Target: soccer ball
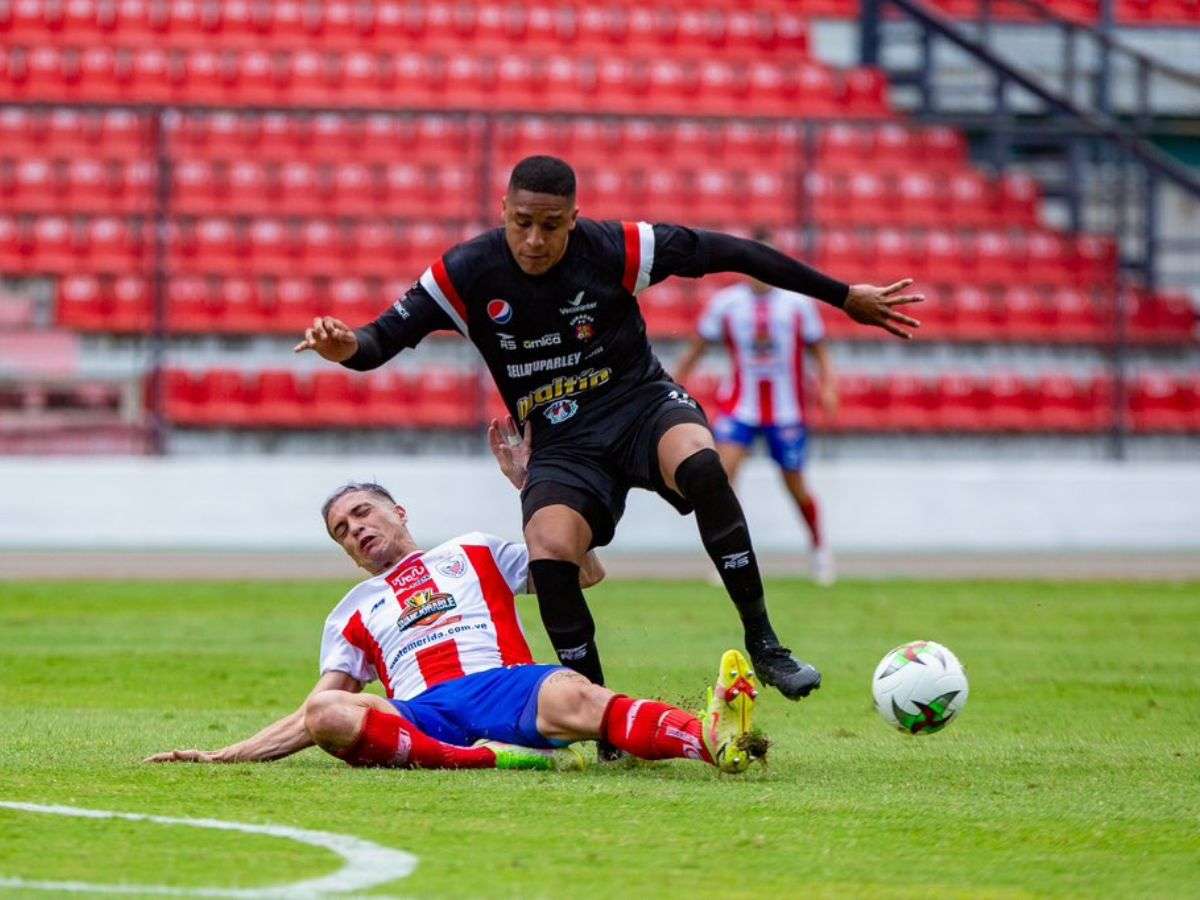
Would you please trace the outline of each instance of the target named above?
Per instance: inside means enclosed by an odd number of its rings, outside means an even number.
[[[871,684],[876,709],[885,722],[902,731],[913,735],[930,734],[941,730],[955,718],[965,705],[968,695],[968,684],[964,668],[952,652],[942,645],[929,641],[915,641],[897,647],[887,653],[875,669]]]

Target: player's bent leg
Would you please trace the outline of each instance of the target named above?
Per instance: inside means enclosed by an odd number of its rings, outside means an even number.
[[[468,748],[446,744],[427,735],[397,713],[385,699],[373,695],[336,691],[322,691],[310,697],[305,706],[305,724],[316,743],[329,753],[356,767],[443,768],[497,768],[498,753],[486,747]]]
[[[543,624],[561,663],[598,684],[603,684],[603,672],[595,642],[595,625],[579,583],[580,564],[590,545],[593,530],[580,513],[562,503],[540,507],[530,517],[524,529],[530,560],[529,569]]]
[[[775,686],[789,699],[804,697],[820,686],[820,673],[813,667],[796,659],[780,643],[772,627],[767,613],[762,582],[744,514],[706,429],[694,423],[682,423],[667,430],[659,441],[658,456],[664,479],[693,506],[702,541],[742,619],[747,648],[762,681]]]

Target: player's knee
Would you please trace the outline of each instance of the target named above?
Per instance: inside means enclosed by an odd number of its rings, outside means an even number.
[[[525,532],[526,542],[531,559],[545,559],[578,563],[581,555],[577,542],[570,536],[559,530],[540,526],[536,521],[531,521]]]
[[[548,736],[571,739],[589,739],[599,735],[603,716],[613,692],[605,687],[594,684],[582,677],[565,675],[548,681],[539,705],[540,724],[549,732]]]
[[[716,451],[710,448],[703,448],[689,456],[680,463],[675,472],[675,482],[681,495],[690,499],[706,496],[729,488],[729,481],[719,456]]]
[[[316,743],[326,749],[342,747],[353,739],[363,709],[356,709],[352,702],[347,702],[354,696],[346,691],[320,691],[312,696],[306,701],[304,709],[304,721],[306,730]]]

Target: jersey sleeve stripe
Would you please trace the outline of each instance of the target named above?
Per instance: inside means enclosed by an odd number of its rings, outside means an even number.
[[[495,627],[502,666],[533,663],[533,659],[517,616],[513,594],[498,567],[489,546],[464,546],[465,552],[480,581],[482,594]]]
[[[360,611],[356,611],[343,629],[343,636],[347,641],[365,654],[375,669],[378,676],[385,688],[389,698],[393,696],[393,687],[380,646],[365,625]]]
[[[466,313],[465,306],[454,287],[446,270],[443,260],[439,259],[420,276],[420,283],[435,301],[447,314],[457,329],[465,336],[468,332],[465,321]]]
[[[655,240],[652,224],[644,222],[638,222],[637,227],[639,247],[639,264],[633,293],[637,294],[649,287],[652,267],[654,262]]]
[[[631,294],[636,293],[640,270],[640,263],[641,245],[639,223],[629,222],[622,222],[625,248],[625,262],[622,280],[622,285],[627,292]]]

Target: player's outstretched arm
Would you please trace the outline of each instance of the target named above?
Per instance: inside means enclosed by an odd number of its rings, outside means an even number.
[[[691,341],[682,355],[676,367],[674,378],[677,383],[684,384],[708,348],[708,342],[703,338],[697,335]]]
[[[266,762],[290,756],[315,744],[305,725],[304,703],[296,711],[274,722],[246,740],[215,750],[173,750],[148,756],[142,762],[155,763],[183,762],[206,763]],[[361,691],[361,684],[348,674],[340,672],[325,672],[309,695],[328,690]]]
[[[855,321],[884,329],[901,338],[911,338],[911,333],[903,329],[920,327],[918,321],[898,311],[896,307],[923,301],[923,295],[901,293],[912,284],[912,279],[905,279],[884,287],[864,284],[847,285],[763,243],[719,232],[702,230],[693,232],[680,227],[655,225],[656,248],[650,283],[656,283],[672,273],[693,277],[721,272],[738,272],[775,287],[812,297],[842,309]]]

